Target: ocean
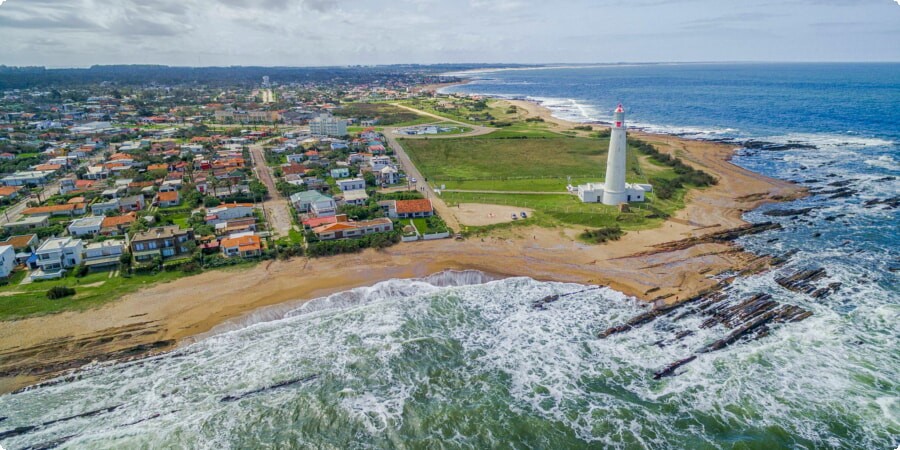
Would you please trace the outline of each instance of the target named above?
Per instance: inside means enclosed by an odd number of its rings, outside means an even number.
[[[0,397],[0,444],[9,449],[56,446],[67,448],[592,448],[653,449],[896,448],[900,443],[900,303],[897,199],[900,185],[900,64],[772,64],[710,65],[692,64],[589,67],[479,72],[475,82],[448,90],[538,100],[560,117],[587,123],[608,120],[617,102],[625,103],[630,124],[646,129],[733,143],[736,164],[769,176],[795,181],[809,188],[812,196],[792,202],[765,206],[745,215],[750,222],[779,221],[784,228],[739,239],[738,244],[760,254],[780,255],[796,250],[784,265],[771,272],[737,278],[726,293],[730,300],[764,292],[780,303],[799,306],[814,313],[804,321],[776,326],[764,337],[703,354],[670,377],[654,380],[653,373],[730,332],[721,326],[703,327],[703,316],[663,317],[639,328],[598,340],[597,333],[647,310],[641,302],[610,289],[518,278],[496,279],[478,272],[448,272],[417,280],[392,280],[304,303],[267,309],[169,354],[127,363],[99,365],[40,387]],[[826,274],[815,286],[841,283],[836,292],[821,298],[783,288],[775,280],[798,271],[822,268]],[[551,295],[562,295],[541,310],[532,303]],[[798,215],[766,215],[773,210],[806,210]],[[692,332],[666,346],[679,331]]]

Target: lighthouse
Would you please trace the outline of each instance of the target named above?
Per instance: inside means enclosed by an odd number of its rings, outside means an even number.
[[[602,203],[609,205],[616,205],[628,202],[626,191],[626,184],[625,180],[626,172],[626,134],[624,118],[625,115],[623,106],[619,104],[614,113],[609,146],[606,174]]]
[[[613,114],[605,179],[605,183],[589,183],[576,188],[569,186],[569,191],[576,193],[583,203],[600,203],[615,206],[625,203],[645,201],[647,193],[652,192],[652,186],[648,184],[632,184],[626,183],[627,144],[625,122],[625,114],[624,107],[619,103]]]

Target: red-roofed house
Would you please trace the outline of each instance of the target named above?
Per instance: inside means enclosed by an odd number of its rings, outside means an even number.
[[[433,207],[430,200],[426,199],[418,199],[414,200],[396,200],[382,201],[378,203],[390,218],[416,218],[429,217],[433,215]]]
[[[255,235],[248,235],[234,238],[222,239],[220,242],[221,253],[226,257],[230,257],[239,256],[243,258],[260,256],[262,252],[262,243],[260,238]]]
[[[158,206],[163,208],[176,206],[180,204],[180,197],[179,193],[176,189],[175,191],[159,192],[157,198]]]

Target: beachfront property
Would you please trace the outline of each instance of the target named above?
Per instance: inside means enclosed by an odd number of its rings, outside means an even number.
[[[292,194],[290,198],[291,203],[299,213],[307,213],[315,217],[326,217],[335,216],[337,209],[337,205],[333,199],[317,191],[306,191]]]
[[[248,258],[261,256],[262,252],[262,242],[259,236],[250,233],[246,233],[221,240],[219,245],[222,255],[226,257],[235,257]]]
[[[401,219],[408,218],[419,218],[430,217],[434,215],[432,202],[428,199],[419,199],[415,200],[389,200],[377,202],[388,217]]]
[[[4,246],[7,245],[12,246],[16,253],[16,264],[24,264],[35,251],[39,243],[38,235],[34,234],[28,234],[26,235],[18,235],[9,237],[4,241],[0,241],[0,246]]]
[[[589,183],[577,186],[576,191],[580,200],[585,203],[594,203],[601,202],[606,205],[616,206],[624,203],[637,202],[643,202],[646,198],[646,194],[652,191],[652,186],[648,184],[634,184],[626,183],[626,170],[627,150],[624,108],[620,103],[615,111],[611,130],[610,143],[607,161],[606,179],[604,183]]]
[[[393,222],[387,218],[379,218],[370,220],[355,222],[349,221],[346,215],[338,215],[337,220],[333,223],[325,224],[312,229],[319,240],[330,240],[361,237],[369,234],[381,232],[388,232],[393,230]]]
[[[84,265],[92,269],[97,268],[109,267],[118,265],[126,251],[127,245],[125,240],[105,240],[105,241],[87,244],[84,248]]]
[[[157,227],[135,234],[130,243],[130,247],[135,260],[142,262],[149,261],[156,257],[160,257],[164,259],[185,255],[189,255],[192,251],[190,244],[194,239],[193,229],[182,230],[177,224],[172,226]]]
[[[321,115],[309,121],[310,133],[315,136],[323,136],[342,137],[347,135],[347,120],[334,118],[333,116],[327,115]]]
[[[44,242],[35,252],[37,269],[29,276],[34,280],[51,279],[62,277],[67,269],[71,269],[81,264],[83,257],[83,241],[79,239],[74,239],[70,237],[64,237],[62,238],[51,238]]]

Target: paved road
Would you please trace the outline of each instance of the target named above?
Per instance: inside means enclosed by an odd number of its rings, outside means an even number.
[[[576,195],[572,192],[534,191],[512,191],[490,190],[473,190],[451,189],[446,189],[441,192],[469,193],[490,194],[513,194],[536,195],[563,195],[567,194]]]
[[[249,146],[252,161],[254,166],[254,171],[259,179],[267,188],[269,192],[269,198],[262,203],[263,208],[271,229],[273,233],[286,237],[293,226],[292,219],[289,209],[289,201],[282,196],[280,192],[276,189],[275,179],[272,168],[267,165],[262,144],[258,144]]]

